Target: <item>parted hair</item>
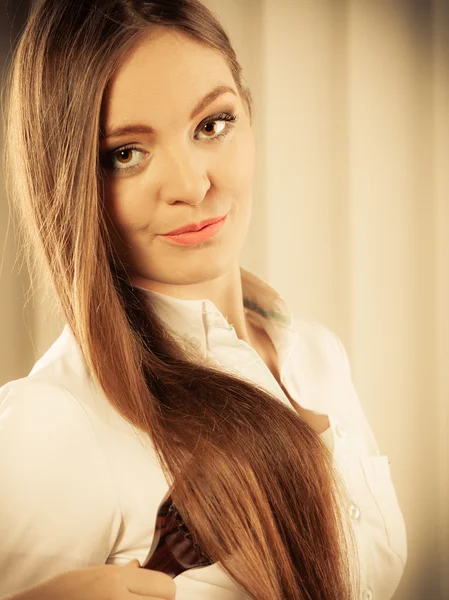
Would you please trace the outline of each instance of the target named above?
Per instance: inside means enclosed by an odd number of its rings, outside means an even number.
[[[40,0],[32,11],[15,49],[7,81],[6,124],[6,169],[8,190],[18,222],[25,257],[31,273],[43,269],[48,276],[49,288],[74,336],[86,366],[115,409],[138,430],[149,436],[171,489],[172,498],[196,541],[251,597],[260,600],[349,600],[359,596],[354,539],[345,517],[345,492],[330,452],[318,434],[296,413],[265,389],[196,358],[163,326],[145,293],[132,285],[111,240],[104,203],[103,175],[99,153],[102,101],[109,81],[129,52],[163,26],[220,53],[226,60],[247,113],[252,121],[253,100],[227,32],[216,15],[198,0]]]

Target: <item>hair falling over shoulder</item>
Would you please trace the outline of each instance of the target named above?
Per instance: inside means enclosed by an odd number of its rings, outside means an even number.
[[[103,206],[102,176],[98,156],[101,105],[106,86],[123,59],[144,36],[152,36],[159,27],[171,28],[224,55],[248,114],[252,119],[252,98],[228,35],[215,15],[198,0],[41,0],[32,12],[16,49],[8,79],[6,158],[9,194],[17,212],[27,260],[32,270],[43,268],[52,282],[60,308],[73,333],[88,368],[117,411],[132,424],[150,436],[167,479],[171,482],[173,499],[190,530],[210,557],[256,600],[350,600],[357,596],[355,547],[345,517],[344,491],[326,445],[301,417],[263,389],[205,364],[193,363],[179,344],[170,336],[156,316],[143,292],[132,286],[114,251]]]

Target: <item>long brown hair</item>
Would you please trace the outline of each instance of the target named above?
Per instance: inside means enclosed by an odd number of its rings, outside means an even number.
[[[6,165],[10,194],[18,211],[19,224],[30,270],[43,266],[53,285],[60,307],[81,351],[87,368],[116,410],[138,429],[150,436],[172,491],[172,498],[193,535],[209,555],[256,600],[347,600],[357,596],[358,582],[352,534],[347,524],[342,482],[333,467],[331,454],[317,433],[303,419],[262,388],[196,359],[162,325],[143,290],[133,287],[113,248],[104,207],[99,148],[101,104],[108,81],[129,51],[157,27],[169,27],[224,55],[251,121],[252,98],[228,35],[214,14],[198,0],[41,0],[32,12],[17,47],[8,82]]]

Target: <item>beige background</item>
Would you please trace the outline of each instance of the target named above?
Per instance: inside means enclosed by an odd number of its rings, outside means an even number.
[[[284,295],[295,313],[319,320],[340,335],[349,353],[356,388],[382,452],[390,456],[393,479],[408,528],[409,558],[404,576],[394,600],[441,600],[449,598],[449,479],[448,475],[449,347],[449,1],[439,0],[205,0],[223,21],[240,57],[255,100],[255,130],[257,149],[253,220],[241,264],[265,279]],[[0,247],[2,251],[0,278],[0,384],[26,375],[35,361],[60,333],[63,323],[51,310],[41,291],[30,297],[27,271],[18,269],[13,222],[8,224],[8,206],[0,184]]]

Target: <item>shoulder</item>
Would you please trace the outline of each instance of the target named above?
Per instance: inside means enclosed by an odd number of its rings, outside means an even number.
[[[42,356],[36,361],[27,377],[36,381],[40,380],[52,383],[63,388],[77,396],[82,395],[83,390],[90,380],[90,375],[74,336],[67,323],[58,337]]]
[[[0,463],[0,480],[8,485],[9,494],[3,498],[1,509],[15,510],[15,506],[24,510],[29,494],[36,494],[45,506],[59,510],[57,502],[65,495],[77,494],[82,490],[107,489],[113,498],[115,493],[108,475],[108,466],[104,450],[99,441],[93,412],[88,405],[92,404],[89,386],[89,377],[72,334],[67,325],[58,338],[35,364],[28,375],[22,378],[10,381],[0,387],[0,453],[9,459]],[[58,493],[47,494],[49,490],[54,490],[58,487]],[[103,501],[106,496],[99,493],[99,502]],[[85,497],[92,499],[90,491]]]
[[[53,423],[59,413],[61,418],[69,418],[70,413],[77,413],[77,423],[83,422],[87,425],[89,421],[94,429],[98,432],[102,427],[102,423],[109,421],[117,421],[119,427],[128,430],[129,426],[119,415],[112,406],[100,386],[97,380],[89,370],[72,332],[67,323],[59,336],[41,357],[35,362],[28,375],[20,379],[9,382],[0,388],[1,398],[13,391],[15,398],[14,406],[17,412],[23,404],[27,411],[36,409],[41,416],[51,413]]]
[[[0,475],[14,478],[14,484],[20,493],[19,487],[27,485],[24,477],[17,477],[18,472],[27,473],[33,479],[33,472],[38,473],[40,478],[51,480],[57,479],[68,480],[71,468],[71,489],[76,481],[84,486],[92,479],[94,484],[101,481],[109,487],[106,474],[108,467],[101,432],[102,418],[113,412],[112,407],[93,384],[71,331],[66,324],[61,334],[35,364],[27,376],[9,382],[0,387],[0,450],[10,457],[14,467],[13,471],[4,472],[7,467],[4,462],[0,467]]]
[[[19,439],[14,436],[14,432],[20,433],[21,443],[27,441],[27,445],[35,442],[39,442],[38,452],[42,445],[54,444],[58,441],[66,443],[70,442],[71,432],[78,437],[82,431],[89,431],[89,422],[81,406],[69,391],[53,381],[30,376],[15,380],[7,383],[0,388],[0,404],[1,440],[4,444],[7,436],[9,446]]]
[[[11,434],[8,440],[9,448],[15,440],[13,432],[20,432],[21,439],[40,444],[38,449],[51,444],[69,444],[72,437],[89,437],[90,423],[81,402],[88,377],[74,339],[67,325],[61,334],[42,356],[36,362],[27,376],[9,382],[0,387],[0,413],[3,443],[7,434]]]

